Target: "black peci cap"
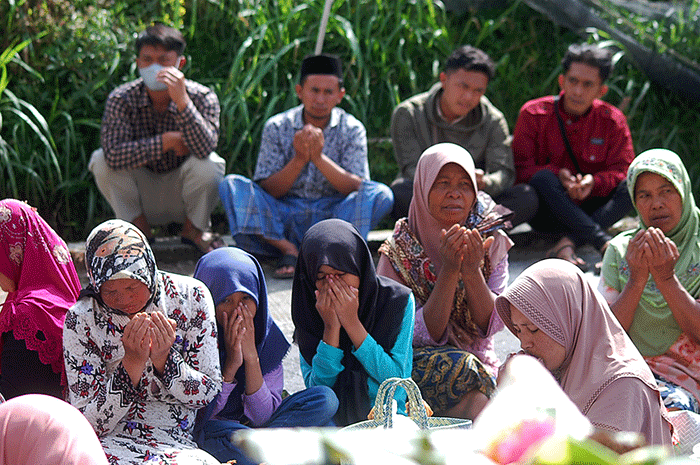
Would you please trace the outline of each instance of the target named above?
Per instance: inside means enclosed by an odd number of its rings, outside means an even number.
[[[311,75],[333,75],[338,77],[342,81],[343,77],[342,72],[342,65],[340,59],[334,55],[312,55],[305,57],[302,63],[300,80],[303,81],[306,76]]]

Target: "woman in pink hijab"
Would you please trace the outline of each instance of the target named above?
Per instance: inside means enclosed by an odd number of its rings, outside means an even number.
[[[0,465],[107,465],[107,458],[95,433],[88,421],[76,408],[65,402],[50,396],[38,394],[30,394],[14,398],[0,405]]]
[[[523,352],[539,359],[558,381],[563,390],[594,426],[609,431],[629,431],[643,434],[648,444],[671,445],[671,430],[657,385],[648,366],[611,311],[603,298],[591,285],[584,274],[573,264],[557,259],[542,260],[528,268],[496,299],[496,308],[506,326],[519,338]]]
[[[4,303],[0,304],[0,332],[2,336],[0,347],[0,391],[6,399],[29,393],[40,393],[62,397],[62,377],[64,372],[62,336],[63,324],[67,310],[75,303],[81,288],[79,280],[66,244],[30,205],[17,200],[5,199],[0,202],[0,288],[7,293]]]
[[[416,299],[416,311],[413,342],[413,364],[412,377],[420,388],[423,397],[437,415],[473,419],[481,410],[495,389],[495,372],[499,363],[493,347],[493,335],[504,327],[494,309],[494,297],[505,288],[508,281],[508,265],[507,252],[513,243],[501,229],[504,225],[504,208],[494,203],[488,194],[478,191],[474,164],[471,155],[463,148],[453,143],[440,143],[427,148],[419,158],[414,178],[413,193],[408,216],[397,221],[392,235],[379,249],[378,274],[391,278],[411,288]]]

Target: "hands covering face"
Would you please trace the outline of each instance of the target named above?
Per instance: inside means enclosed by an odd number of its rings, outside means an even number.
[[[454,272],[459,271],[462,276],[466,276],[472,273],[480,272],[480,268],[483,262],[485,252],[489,249],[494,240],[492,236],[483,241],[479,231],[455,224],[448,231],[442,230],[440,241],[440,253],[443,264],[443,269]]]
[[[232,380],[239,368],[246,362],[250,362],[257,361],[258,356],[255,341],[254,312],[248,307],[245,300],[241,300],[234,310],[223,314],[224,337],[226,346],[227,359],[223,371],[224,378],[227,382]]]
[[[128,358],[145,366],[146,362],[150,358],[157,371],[161,373],[175,339],[176,322],[168,318],[161,311],[151,313],[137,313],[125,326],[122,338],[125,350],[125,358]]]
[[[316,307],[327,328],[339,329],[341,326],[346,327],[351,323],[358,319],[359,297],[359,289],[349,285],[340,275],[328,274],[317,282],[317,290],[315,291],[316,301]]]
[[[177,66],[170,66],[164,67],[158,72],[156,79],[160,82],[166,85],[171,99],[177,103],[181,101],[185,101],[189,98],[186,89],[186,79],[182,71]]]
[[[674,267],[680,256],[677,248],[675,244],[671,239],[667,238],[661,230],[650,226],[647,230],[641,230],[630,240],[625,257],[628,263],[630,270],[631,278],[647,279],[650,272],[656,282],[660,282],[670,278],[674,275]]]

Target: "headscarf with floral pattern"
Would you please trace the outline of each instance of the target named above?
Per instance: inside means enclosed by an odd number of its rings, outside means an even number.
[[[125,314],[119,310],[106,306],[100,296],[100,291],[103,284],[107,281],[113,279],[136,279],[147,286],[151,296],[144,308],[148,307],[152,302],[158,304],[160,292],[157,277],[159,272],[156,266],[155,258],[146,238],[136,226],[122,220],[115,219],[106,221],[93,229],[86,242],[85,260],[89,281],[89,285],[81,292],[80,297],[88,296],[94,298],[102,307],[113,313]]]

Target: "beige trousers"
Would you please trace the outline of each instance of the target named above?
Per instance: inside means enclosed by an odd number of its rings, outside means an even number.
[[[186,217],[200,230],[209,230],[211,223],[211,214],[219,199],[218,186],[225,173],[225,160],[213,151],[207,158],[201,159],[191,156],[175,170],[164,173],[156,173],[146,168],[115,170],[108,166],[102,149],[98,149],[92,153],[88,168],[93,174],[99,190],[113,209],[117,218],[131,222],[143,213],[150,225],[164,225],[172,222],[183,223]]]

